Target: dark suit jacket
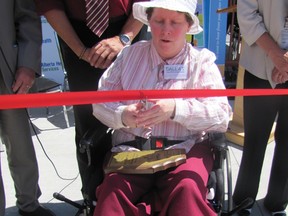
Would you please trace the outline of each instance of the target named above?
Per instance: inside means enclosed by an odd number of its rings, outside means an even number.
[[[40,18],[35,11],[35,6],[33,0],[1,0],[0,3],[0,72],[2,74],[4,82],[9,92],[12,92],[11,86],[14,80],[15,72],[18,67],[27,67],[33,69],[37,74],[41,74],[41,46],[42,42],[41,27],[41,23]],[[14,10],[14,14],[10,12]]]

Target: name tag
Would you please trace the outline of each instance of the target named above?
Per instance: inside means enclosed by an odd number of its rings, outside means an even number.
[[[187,65],[164,65],[164,79],[187,79],[188,73]]]

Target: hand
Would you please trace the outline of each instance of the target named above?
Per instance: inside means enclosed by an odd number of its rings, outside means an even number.
[[[143,126],[144,127],[152,127],[152,126],[160,123],[169,119],[173,118],[175,114],[175,109],[176,105],[174,99],[163,99],[161,100],[149,100],[150,103],[154,103],[152,107],[145,110],[142,109],[137,115],[136,121],[137,123],[138,128],[139,127]]]
[[[35,73],[32,69],[24,67],[19,67],[16,72],[15,79],[14,83],[12,85],[12,89],[14,93],[19,94],[26,94],[32,86],[34,82],[35,78]]]
[[[282,50],[279,52],[271,52],[269,55],[271,58],[275,66],[275,67],[278,71],[284,78],[284,80],[286,79],[288,71],[288,51]],[[273,73],[272,75],[272,81],[273,79]],[[279,79],[282,80],[282,79],[283,78]]]
[[[124,47],[120,40],[118,36],[115,36],[115,37],[102,40],[98,44],[94,45],[91,49],[87,50],[87,54],[88,53],[87,59],[91,66],[98,68],[104,69],[110,66],[111,64],[117,56],[118,54],[123,48]],[[85,55],[84,58],[86,59]]]
[[[132,128],[136,128],[137,126],[137,116],[140,111],[143,107],[143,104],[139,102],[139,103],[130,105],[125,108],[122,114],[122,121],[125,126]]]
[[[288,81],[288,73],[280,73],[278,69],[276,68],[274,68],[272,72],[272,81],[274,81],[276,83],[286,83],[284,82]]]

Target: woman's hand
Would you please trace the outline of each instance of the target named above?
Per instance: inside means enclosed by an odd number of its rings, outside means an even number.
[[[132,128],[136,128],[138,126],[137,123],[137,116],[140,111],[143,107],[143,105],[140,101],[139,103],[130,105],[125,108],[122,114],[122,123],[126,126]]]
[[[288,73],[280,73],[278,69],[276,68],[274,68],[272,72],[272,81],[274,81],[276,83],[286,83],[284,82],[288,81]]]
[[[175,114],[175,100],[173,99],[162,99],[160,100],[149,100],[148,102],[153,104],[150,108],[146,109],[147,110],[143,109],[136,115],[136,120],[138,128],[139,127],[151,127],[164,121],[166,121],[173,118]]]
[[[275,66],[275,67],[272,72],[272,80],[277,83],[283,83],[287,81],[288,79],[288,51],[281,50],[281,52],[273,52],[269,53],[269,55]]]

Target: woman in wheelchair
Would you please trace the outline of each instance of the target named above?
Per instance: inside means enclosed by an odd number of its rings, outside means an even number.
[[[212,132],[226,132],[231,112],[231,108],[226,97],[201,97],[195,98],[147,100],[143,101],[122,101],[105,103],[93,104],[93,115],[113,130],[111,151],[138,151],[157,148],[186,149],[186,162],[171,168],[151,174],[126,174],[115,172],[106,174],[102,183],[96,190],[97,203],[93,216],[112,216],[153,215],[158,210],[158,215],[207,216],[216,214],[206,198],[207,190],[206,186],[213,163],[213,156],[205,134]],[[142,41],[125,48],[103,75],[99,84],[99,91],[114,90],[130,90],[153,89],[157,90],[174,89],[225,89],[219,70],[215,62],[215,55],[206,49],[196,49],[190,44],[186,42],[186,34],[196,34],[202,31],[198,19],[195,15],[197,0],[156,0],[148,2],[138,2],[133,5],[134,17],[150,26],[152,37],[151,41]],[[153,189],[153,194],[157,194],[157,205],[149,198],[147,203],[144,198]],[[151,145],[152,141],[165,137],[161,145]]]

